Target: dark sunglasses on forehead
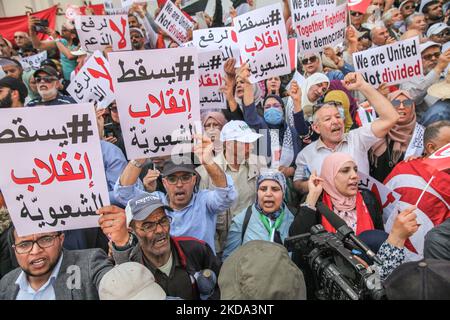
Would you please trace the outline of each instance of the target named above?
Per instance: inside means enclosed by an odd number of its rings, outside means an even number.
[[[45,83],[50,83],[54,81],[57,81],[58,79],[59,78],[49,76],[45,76],[43,77],[35,77],[36,84],[37,83],[39,83],[43,81]]]
[[[402,103],[404,107],[408,107],[409,108],[413,106],[414,101],[410,99],[403,100],[403,101],[396,99],[395,99],[391,101],[392,105],[397,108],[398,107],[399,107]]]
[[[303,65],[305,65],[311,63],[315,63],[317,61],[317,57],[315,56],[310,56],[312,57],[302,59],[302,61],[301,61]]]

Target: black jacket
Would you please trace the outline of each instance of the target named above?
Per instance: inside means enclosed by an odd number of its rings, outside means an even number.
[[[116,264],[132,261],[141,263],[151,270],[155,277],[156,282],[161,286],[168,296],[177,297],[188,300],[196,300],[200,298],[197,286],[193,280],[195,272],[207,269],[212,270],[218,278],[221,265],[221,261],[215,256],[212,250],[206,242],[190,237],[171,237],[171,246],[173,261],[172,267],[169,276],[152,266],[144,257],[140,245],[137,245],[124,250],[118,250],[113,245],[113,256]],[[219,299],[220,295],[217,283],[216,288],[210,299]]]
[[[289,235],[293,236],[311,232],[310,231],[312,226],[319,224],[321,224],[321,214],[307,207],[301,206],[290,228]],[[375,196],[372,192],[366,189],[360,189],[363,200],[366,205],[373,222],[375,229],[384,230],[382,218],[382,209]],[[298,252],[293,252],[292,259],[303,272],[307,289],[307,299],[311,300],[315,299],[315,291],[316,289],[314,281],[315,277],[306,259]],[[322,202],[322,196],[318,201]]]

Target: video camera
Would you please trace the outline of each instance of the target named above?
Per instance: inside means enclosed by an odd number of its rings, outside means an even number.
[[[304,258],[312,272],[316,291],[315,294],[318,299],[323,300],[381,300],[385,298],[385,294],[377,270],[373,266],[367,267],[346,247],[357,248],[363,251],[366,256],[377,263],[381,263],[377,257],[363,244],[359,240],[353,241],[354,236],[349,237],[350,232],[342,232],[342,230],[351,230],[344,222],[327,208],[325,209],[321,203],[316,206],[320,212],[328,210],[341,221],[345,226],[333,223],[336,219],[330,216],[329,211],[324,215],[331,224],[335,227],[338,232],[337,234],[327,232],[321,224],[312,227],[310,233],[303,234],[286,238],[284,244],[288,251],[296,251]]]

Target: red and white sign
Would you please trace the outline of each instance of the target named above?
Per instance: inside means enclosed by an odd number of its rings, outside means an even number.
[[[37,108],[9,108],[0,110],[0,160],[0,188],[5,198],[8,210],[18,234],[22,236],[38,233],[95,227],[99,225],[96,210],[109,204],[109,198],[94,108],[92,104],[78,104],[76,105],[44,106]]]
[[[80,42],[83,49],[88,52],[93,52],[97,50],[103,51],[108,46],[112,46],[113,51],[132,50],[129,29],[127,15],[109,15],[107,16],[76,16],[75,21],[75,25]]]

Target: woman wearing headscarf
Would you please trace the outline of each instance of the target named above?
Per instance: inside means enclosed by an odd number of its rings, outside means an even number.
[[[280,168],[286,176],[292,176],[296,170],[292,170],[295,163],[295,159],[302,146],[298,138],[300,134],[306,134],[306,128],[302,131],[298,133],[295,128],[288,125],[284,118],[284,104],[281,98],[276,95],[270,95],[266,96],[263,102],[263,116],[259,115],[255,106],[253,87],[248,80],[250,73],[249,67],[246,63],[243,67],[244,72],[240,72],[243,82],[243,88],[244,120],[252,129],[263,134],[267,144],[266,153],[262,154],[263,150],[259,150],[260,154],[270,158],[270,167],[276,169]],[[294,82],[291,87],[290,93],[295,105],[299,105],[301,96],[298,84]]]
[[[323,97],[328,89],[330,82],[327,76],[322,73],[315,73],[306,79],[301,85],[301,103],[292,109],[295,130],[300,134],[304,142],[311,140],[315,140],[318,138],[311,127],[313,106],[319,102]]]
[[[283,174],[275,170],[268,170],[260,175],[257,180],[257,194],[255,203],[233,218],[231,226],[228,234],[227,243],[223,255],[224,260],[230,255],[239,247],[248,241],[257,240],[262,240],[274,242],[282,244],[284,240],[288,235],[289,227],[294,219],[293,215],[286,205],[283,200],[287,188],[286,184],[286,180]]]
[[[370,175],[381,182],[385,179],[397,164],[410,156],[421,156],[423,151],[423,141],[424,127],[416,122],[415,103],[411,96],[407,91],[401,90],[397,90],[388,96],[400,117],[396,124],[388,133],[385,138],[378,142],[369,150],[370,170]]]
[[[223,127],[227,122],[225,117],[222,112],[213,111],[202,114],[202,124],[205,131],[206,135],[210,138],[214,145],[214,154],[216,155],[220,154],[223,150],[223,144],[220,140],[220,133]]]

